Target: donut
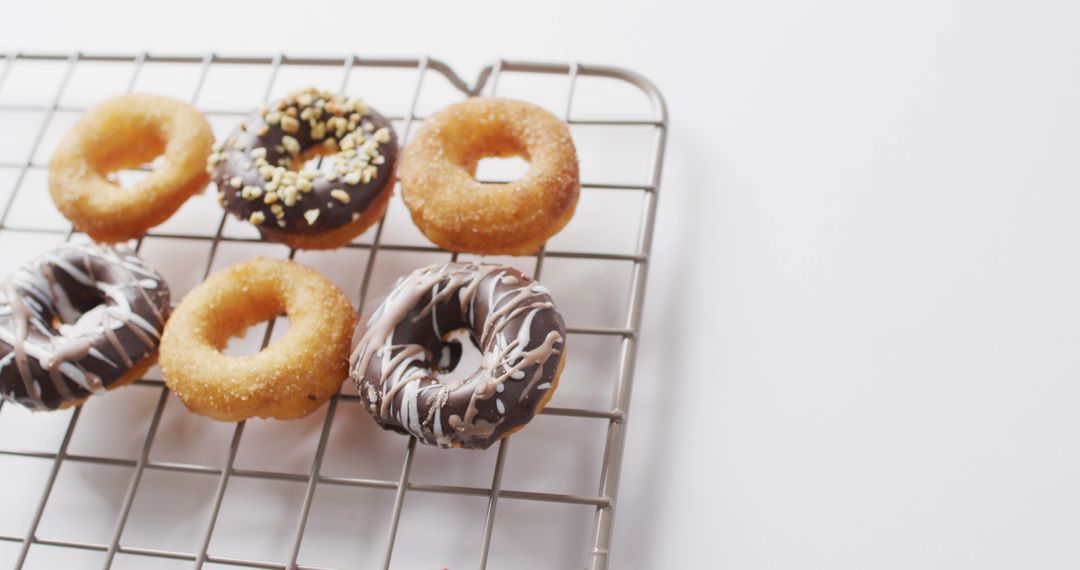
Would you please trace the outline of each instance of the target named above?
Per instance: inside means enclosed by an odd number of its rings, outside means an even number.
[[[51,196],[58,209],[79,229],[98,242],[111,243],[137,238],[175,213],[186,200],[206,187],[210,179],[203,169],[213,143],[213,134],[205,117],[190,105],[175,99],[155,95],[133,94],[114,97],[88,110],[63,137],[49,164],[48,185]],[[136,167],[151,161],[163,155],[162,165],[154,168],[147,177],[131,186],[121,186],[110,175],[120,169]]]
[[[156,360],[160,338],[170,306],[170,292],[162,277],[137,256],[125,250],[89,244],[68,244],[37,258],[5,279],[0,287],[0,396],[34,410],[52,410],[80,404],[88,397],[128,383],[142,376]]]
[[[563,228],[573,215],[580,191],[577,154],[566,124],[540,107],[522,101],[494,98],[474,98],[450,106],[429,117],[403,152],[399,171],[403,198],[416,224],[433,243],[452,251],[485,254],[529,255],[536,252],[544,242]],[[481,183],[474,178],[478,162],[482,157],[520,156],[530,162],[530,169],[522,178],[509,183]]]
[[[397,146],[396,137],[389,121],[357,99],[306,87],[269,106],[263,106],[238,126],[208,159],[207,168],[214,176],[223,207],[238,218],[254,224],[265,239],[281,242],[298,249],[331,249],[346,244],[383,216],[392,193]],[[308,160],[321,156],[329,158],[321,168],[306,166]]]
[[[356,383],[362,403],[381,427],[416,437],[424,443],[447,447],[484,449],[524,426],[543,408],[554,393],[565,359],[565,325],[547,289],[509,266],[468,263],[453,263],[424,267],[399,280],[361,332],[350,362],[350,374]],[[442,382],[438,375],[457,367],[463,349],[452,333],[466,330],[471,341],[483,354],[480,368],[458,381]]]
[[[253,416],[292,419],[308,415],[336,393],[347,375],[352,332],[358,319],[348,298],[328,279],[312,269],[291,261],[256,258],[230,266],[216,273],[194,288],[178,305],[164,330],[160,361],[165,383],[192,412],[223,421],[239,421]],[[230,337],[241,336],[249,326],[283,315],[289,316],[290,324],[286,335],[254,355],[228,356],[221,353]]]

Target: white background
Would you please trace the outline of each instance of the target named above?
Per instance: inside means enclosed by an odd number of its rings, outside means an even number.
[[[494,57],[607,63],[635,68],[653,79],[668,98],[672,122],[615,536],[613,568],[1074,568],[1080,565],[1080,358],[1080,223],[1080,64],[1080,6],[1074,2],[794,2],[324,2],[320,3],[120,2],[99,0],[59,6],[49,2],[8,2],[0,19],[0,49],[259,53],[436,55],[467,75]]]

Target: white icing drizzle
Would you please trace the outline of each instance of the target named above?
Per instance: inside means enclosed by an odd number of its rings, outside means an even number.
[[[555,311],[547,289],[504,266],[454,263],[421,268],[399,281],[371,317],[353,353],[351,373],[380,423],[396,426],[427,442],[446,447],[454,442],[490,438],[507,416],[507,405],[498,398],[484,415],[497,414],[493,422],[480,417],[479,403],[504,392],[507,382],[523,382],[512,401],[520,408],[540,386],[550,387],[550,382],[542,383],[551,358],[560,359],[564,337],[559,319],[558,330],[549,330],[544,338],[533,339],[533,322],[542,311]],[[484,353],[480,368],[464,379],[441,383],[433,368],[446,364],[441,354],[431,354],[431,350],[407,337],[424,326],[419,323],[427,320],[436,336],[444,338],[453,331],[441,330],[438,309],[456,296],[463,317]],[[452,434],[443,429],[444,408],[454,394],[459,402],[469,396],[464,411],[444,416]],[[477,296],[482,286],[486,286],[486,314],[476,315]],[[505,332],[510,322],[518,323],[511,339]]]

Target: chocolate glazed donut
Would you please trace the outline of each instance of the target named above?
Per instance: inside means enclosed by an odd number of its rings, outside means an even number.
[[[386,209],[394,181],[394,164],[398,149],[395,134],[388,120],[356,99],[307,87],[294,93],[270,106],[263,106],[244,122],[222,143],[217,143],[208,160],[207,170],[214,176],[222,205],[237,217],[255,225],[263,237],[303,249],[328,249],[343,245],[378,220]],[[305,161],[320,155],[332,158],[318,170],[304,166]]]
[[[36,410],[54,409],[80,403],[89,396],[126,383],[140,376],[155,360],[160,337],[169,308],[169,291],[161,276],[133,254],[91,244],[69,244],[42,256],[10,276],[3,282],[0,300],[0,396]]]
[[[400,280],[373,315],[352,356],[351,371],[363,403],[382,427],[417,437],[422,442],[443,447],[485,448],[526,424],[547,403],[554,391],[564,362],[566,333],[563,321],[546,288],[508,266],[452,263],[425,267]],[[449,335],[464,328],[483,355],[480,368],[462,380],[441,383],[437,373],[454,369],[461,355],[461,346]]]

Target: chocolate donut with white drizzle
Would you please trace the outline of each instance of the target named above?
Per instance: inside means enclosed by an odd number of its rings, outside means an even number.
[[[418,437],[419,441],[444,447],[485,448],[526,424],[547,402],[555,390],[565,359],[565,325],[547,289],[508,266],[468,263],[451,263],[424,267],[399,280],[364,328],[357,331],[359,340],[351,360],[350,371],[365,407],[382,427]],[[452,382],[441,382],[437,374],[454,369],[461,356],[461,345],[450,336],[463,328],[482,354],[481,367],[465,378]]]
[[[38,258],[6,278],[0,287],[0,396],[35,410],[50,410],[79,404],[89,396],[129,382],[141,376],[155,361],[161,333],[169,311],[170,294],[163,278],[140,258],[124,250],[90,244],[67,244]]]

